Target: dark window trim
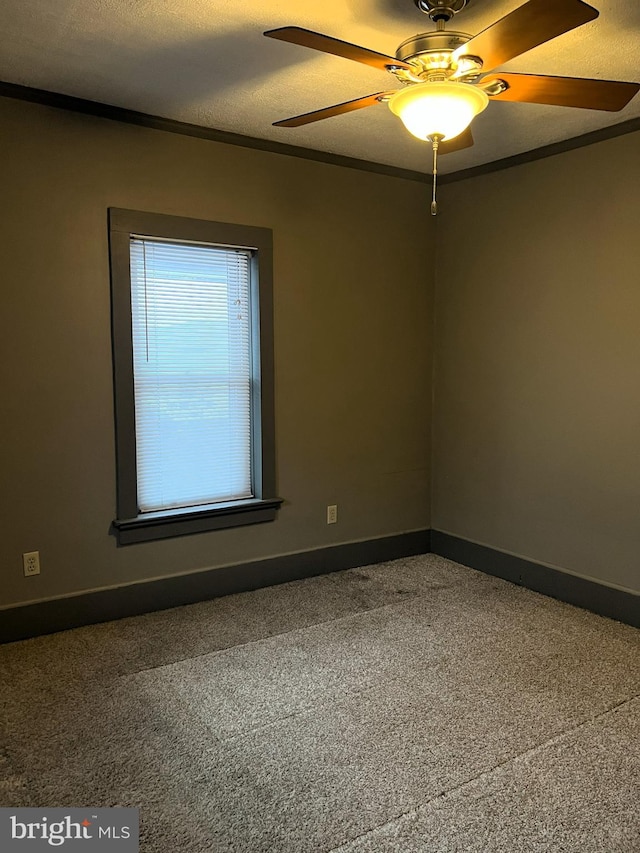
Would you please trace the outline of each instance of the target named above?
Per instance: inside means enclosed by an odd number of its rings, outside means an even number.
[[[271,229],[114,208],[109,208],[109,243],[111,267],[111,290],[117,485],[117,517],[112,524],[120,545],[274,520],[282,500],[276,497],[273,330],[273,238]],[[171,239],[243,247],[256,250],[252,261],[258,272],[260,380],[260,404],[252,438],[253,444],[255,499],[166,512],[141,514],[137,505],[136,443],[130,283],[130,238],[132,234]]]

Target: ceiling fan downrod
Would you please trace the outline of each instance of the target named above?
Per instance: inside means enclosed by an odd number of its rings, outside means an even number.
[[[415,4],[419,10],[428,15],[433,22],[441,26],[449,21],[456,14],[464,9],[470,0],[414,0]]]

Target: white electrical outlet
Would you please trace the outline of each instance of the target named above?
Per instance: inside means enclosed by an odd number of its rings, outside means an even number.
[[[327,524],[332,524],[337,523],[337,505],[331,505],[327,507]]]
[[[40,574],[40,560],[38,551],[23,553],[23,564],[24,576],[27,577]]]

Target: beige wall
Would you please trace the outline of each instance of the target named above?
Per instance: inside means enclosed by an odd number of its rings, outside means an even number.
[[[3,318],[1,431],[0,606],[429,527],[626,588],[640,590],[640,247],[640,134],[633,134],[534,163],[442,187],[438,222],[433,507],[430,519],[431,344],[434,231],[430,217],[411,216],[411,229],[396,211],[428,210],[429,187],[404,180],[145,129],[0,98],[1,225]],[[116,511],[106,210],[111,206],[265,226],[274,230],[277,455],[279,492],[287,500],[276,523],[118,548],[108,529]],[[39,549],[43,572],[38,578],[22,578],[21,553]],[[326,526],[325,507],[339,504],[339,524]]]
[[[424,184],[146,129],[5,99],[0,101],[0,134],[2,282],[2,499],[0,547],[0,605],[42,598],[429,527],[430,360],[433,232],[412,215],[410,229],[401,213],[428,207],[428,188]],[[275,523],[118,548],[108,529],[116,511],[106,208],[111,206],[270,227],[274,232],[277,469],[280,495],[287,501]],[[21,553],[39,549],[43,573],[34,579],[22,577]],[[339,504],[339,524],[326,526],[326,504]]]
[[[443,187],[438,227],[433,498],[432,527],[614,585],[640,591],[640,134],[635,133],[526,165]]]

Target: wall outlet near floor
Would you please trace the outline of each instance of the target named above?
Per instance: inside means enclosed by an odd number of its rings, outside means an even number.
[[[327,507],[327,524],[332,524],[337,523],[337,509],[338,511],[337,505],[331,505]]]
[[[23,564],[24,576],[27,577],[41,574],[40,573],[40,560],[38,551],[29,552],[23,553]]]

